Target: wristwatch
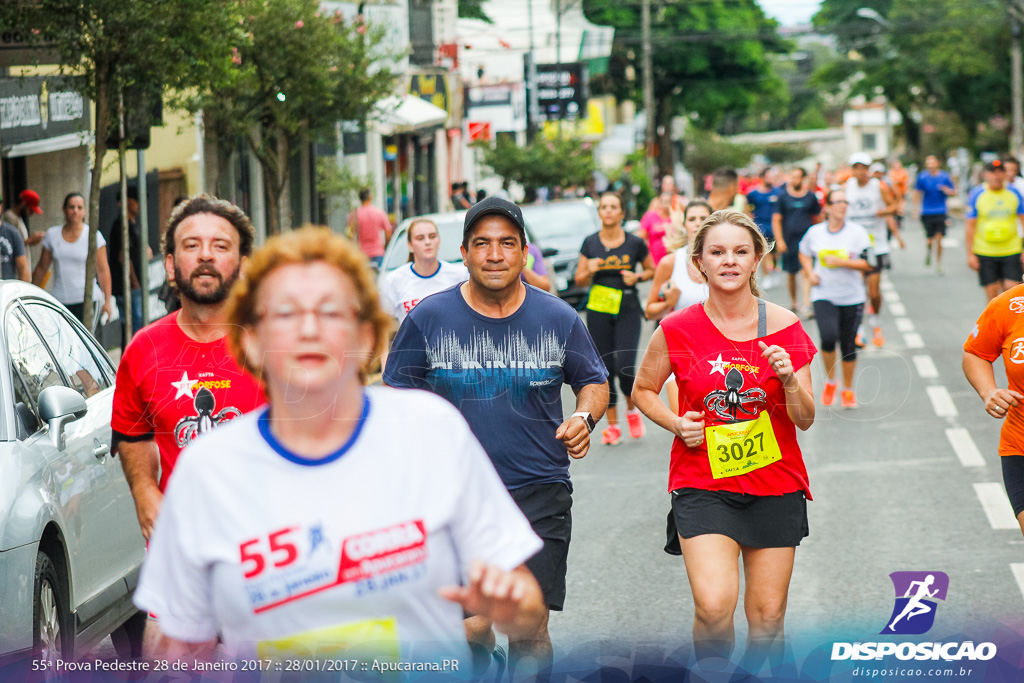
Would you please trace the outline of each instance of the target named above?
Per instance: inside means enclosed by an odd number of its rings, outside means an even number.
[[[573,417],[579,417],[583,418],[590,433],[594,431],[596,424],[589,412],[577,412],[572,414],[570,419]]]

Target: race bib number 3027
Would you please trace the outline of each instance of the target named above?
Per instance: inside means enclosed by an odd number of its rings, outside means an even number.
[[[762,411],[757,419],[705,428],[709,460],[713,478],[718,479],[741,475],[762,468],[780,460],[782,456],[767,412]]]

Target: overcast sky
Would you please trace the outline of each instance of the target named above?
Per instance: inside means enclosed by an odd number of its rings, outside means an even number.
[[[767,15],[778,20],[783,26],[790,26],[809,22],[821,3],[821,0],[759,0],[759,3]]]

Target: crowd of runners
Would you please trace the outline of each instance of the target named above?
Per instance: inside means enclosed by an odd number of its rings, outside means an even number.
[[[928,245],[926,264],[941,276],[948,199],[958,190],[933,156],[911,184],[906,170],[855,153],[838,173],[766,168],[745,196],[729,168],[714,173],[707,197],[682,197],[668,177],[634,233],[626,230],[623,199],[609,191],[597,203],[601,229],[582,241],[574,282],[590,292],[579,311],[534,283],[547,278],[542,255],[527,242],[522,210],[506,197],[487,197],[465,212],[460,263],[441,262],[439,227],[428,219],[415,220],[406,232],[410,261],[377,282],[369,261],[353,242],[313,226],[287,233],[254,250],[252,225],[238,207],[203,194],[178,204],[165,231],[165,269],[181,300],[181,309],[140,331],[126,348],[118,369],[112,427],[149,551],[134,601],[150,614],[146,652],[169,657],[341,657],[354,649],[397,661],[442,654],[466,661],[466,677],[543,673],[553,660],[548,614],[565,606],[573,497],[570,462],[622,441],[621,403],[630,440],[644,439],[646,421],[673,434],[667,489],[671,494],[666,551],[683,557],[694,603],[694,658],[731,656],[743,570],[748,664],[755,669],[782,656],[785,612],[796,547],[807,534],[810,485],[796,434],[813,426],[817,408],[855,409],[857,349],[884,345],[882,276],[891,266],[890,249],[903,247],[904,215],[919,217]],[[993,158],[966,203],[966,258],[990,301],[964,346],[964,371],[992,417],[1005,421],[1000,448],[1007,492],[1024,529],[1024,372],[1007,362],[1007,383],[996,378],[993,360],[1021,352],[1008,341],[1024,336],[1023,200],[1017,189],[1017,161]],[[785,284],[789,306],[765,302],[760,288]],[[820,350],[826,382],[812,387],[811,362]],[[645,351],[639,347],[645,319],[656,326]],[[562,406],[563,384],[572,388],[573,406]],[[802,325],[813,318],[819,337],[813,341]],[[383,386],[369,386],[368,377],[379,370]]]

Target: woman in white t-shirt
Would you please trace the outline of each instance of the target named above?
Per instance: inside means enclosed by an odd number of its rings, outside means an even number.
[[[64,224],[48,228],[42,243],[42,251],[32,277],[33,284],[43,286],[52,263],[54,270],[53,282],[50,290],[54,297],[63,304],[80,320],[84,321],[84,309],[89,226],[84,223],[85,203],[83,195],[79,193],[70,193],[65,198],[62,209],[65,216]],[[102,303],[102,309],[108,316],[113,315],[113,300],[111,292],[111,281],[104,237],[98,231],[96,235],[95,272],[98,283],[94,282],[91,300]]]
[[[821,349],[827,377],[821,400],[823,405],[829,406],[833,403],[837,387],[836,370],[836,347],[838,343],[842,354],[843,389],[840,402],[844,408],[855,408],[857,404],[853,387],[857,350],[855,341],[866,298],[863,274],[872,270],[868,257],[873,245],[869,234],[861,225],[847,221],[846,216],[848,204],[845,190],[839,189],[828,192],[825,204],[827,221],[811,226],[799,243],[799,258],[803,269],[812,285],[810,295],[821,340]]]
[[[410,252],[409,262],[391,272],[383,279],[380,289],[381,302],[385,310],[401,324],[410,311],[424,298],[467,280],[469,276],[466,267],[461,263],[442,262],[438,257],[441,241],[436,222],[426,218],[413,220],[407,231],[407,239]]]
[[[249,258],[228,302],[229,348],[238,361],[264,384],[269,406],[229,422],[194,442],[181,453],[165,494],[134,599],[141,608],[158,615],[163,641],[156,654],[160,659],[212,658],[219,639],[226,657],[246,659],[402,661],[470,660],[462,612],[486,616],[511,637],[534,632],[547,613],[538,584],[523,563],[543,546],[511,498],[464,419],[450,403],[427,392],[364,386],[370,361],[380,353],[392,321],[380,308],[372,273],[357,246],[325,229],[309,227],[274,237]]]
[[[658,263],[645,309],[646,319],[659,321],[671,313],[708,299],[708,285],[689,257],[689,245],[701,224],[711,213],[711,206],[704,200],[696,199],[689,202],[683,211],[683,225],[685,231],[666,240],[665,244],[670,252]],[[677,413],[678,405],[677,387],[673,375],[665,384],[670,409]]]

